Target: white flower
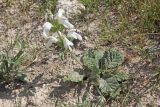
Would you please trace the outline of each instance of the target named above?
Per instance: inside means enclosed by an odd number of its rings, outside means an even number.
[[[58,31],[54,33],[53,32],[52,36],[57,37],[55,38],[59,37],[59,34],[57,34],[61,31]]]
[[[49,36],[49,32],[51,28],[53,25],[51,23],[47,22],[45,22],[43,26],[43,30],[42,37],[43,37],[47,40],[49,41],[46,43],[46,47],[48,48],[53,44],[51,43],[55,43],[59,40],[56,38],[58,34],[57,35],[57,31],[55,34],[54,32],[52,36]],[[55,37],[54,38],[54,36],[55,36]]]
[[[50,37],[49,38],[47,44],[46,42],[46,47],[49,48],[52,44],[53,43],[59,42],[58,41],[58,39],[52,36]]]
[[[58,41],[59,40],[55,37],[58,37],[58,33],[56,32],[51,35],[53,36],[48,36],[47,40],[48,38],[48,42],[46,43],[46,47],[49,48],[52,44],[53,43],[57,43]]]
[[[49,32],[51,28],[53,25],[51,23],[47,22],[45,22],[43,26],[43,31],[42,35],[46,40],[48,38]]]
[[[64,18],[60,18],[59,21],[59,23],[63,25],[65,28],[72,29],[74,28],[74,25],[69,22],[68,19]]]
[[[66,17],[64,15],[65,11],[63,9],[59,9],[54,19],[57,19],[59,23],[63,25],[65,27],[69,29],[73,29],[74,27],[74,25],[70,23]]]
[[[75,45],[65,37],[63,37],[64,48],[67,49],[69,49],[71,52],[72,50],[71,46]]]
[[[43,26],[43,31],[49,32],[51,28],[53,25],[49,22],[45,22]]]
[[[59,31],[57,32],[59,35],[63,40],[64,47],[65,49],[69,49],[71,52],[72,50],[71,46],[75,45],[74,44],[66,38],[66,36]]]
[[[61,18],[65,16],[62,16],[66,13],[65,12],[63,9],[59,9],[57,13],[56,14],[55,19]]]
[[[48,34],[44,31],[43,30],[42,36],[43,38],[48,39]]]
[[[67,36],[72,38],[77,39],[81,41],[82,41],[82,39],[81,35],[77,33],[73,30],[72,30],[68,31],[68,32]]]

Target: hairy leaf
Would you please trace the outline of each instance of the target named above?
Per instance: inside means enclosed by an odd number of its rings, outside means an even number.
[[[121,82],[128,79],[128,75],[126,73],[120,72],[114,72],[112,75],[113,77],[117,79],[118,82]]]
[[[90,69],[90,70],[96,74],[99,74],[100,73],[99,66],[99,60],[103,57],[103,53],[100,52],[96,50],[89,50],[83,57],[83,61],[84,65]]]
[[[120,91],[120,85],[117,80],[116,78],[112,77],[105,79],[100,78],[99,81],[99,87],[102,93],[106,95],[111,95],[109,96],[114,97],[118,95]]]
[[[107,52],[106,50],[103,57],[101,60],[101,64],[100,68],[105,69],[115,68],[116,67],[120,65],[121,63],[122,65],[123,60],[123,56],[115,49],[114,48],[110,48]]]
[[[63,79],[66,81],[79,82],[83,81],[84,76],[79,74],[78,72],[72,72],[65,78]]]

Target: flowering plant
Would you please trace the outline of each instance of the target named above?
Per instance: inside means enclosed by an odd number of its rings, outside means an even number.
[[[48,42],[46,43],[46,47],[49,48],[53,43],[57,44],[62,48],[65,50],[73,51],[72,50],[72,48],[74,44],[73,44],[71,40],[75,39],[79,39],[77,40],[82,41],[82,38],[80,34],[76,32],[76,29],[75,29],[73,24],[70,23],[67,17],[65,17],[65,11],[63,9],[59,9],[57,13],[54,15],[52,15],[52,16],[54,20],[53,22],[45,22],[43,26],[43,32],[42,34],[43,38],[47,40]],[[67,34],[62,33],[61,31],[65,30],[63,29],[65,28],[67,32]]]

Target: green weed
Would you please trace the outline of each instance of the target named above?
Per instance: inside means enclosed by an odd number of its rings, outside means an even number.
[[[0,82],[3,83],[8,83],[17,79],[21,80],[23,81],[25,77],[25,75],[20,71],[20,67],[25,57],[24,54],[25,56],[24,52],[25,53],[24,51],[25,45],[24,41],[19,41],[19,39],[16,39],[13,44],[12,42],[11,45],[10,45],[8,50],[5,51],[7,52],[1,52],[0,55]],[[16,52],[14,52],[14,48],[16,47],[19,47],[19,50]]]
[[[123,60],[123,56],[116,50],[114,48],[110,48],[103,53],[98,51],[99,50],[90,50],[84,54],[83,58],[82,59],[84,66],[85,67],[90,71],[90,76],[87,78],[90,78],[93,83],[96,88],[97,86],[97,91],[98,91],[100,95],[105,96],[109,96],[110,99],[114,98],[120,94],[121,90],[121,86],[123,82],[123,81],[127,80],[128,77],[127,74],[124,73],[119,71],[118,67],[122,64]],[[69,81],[75,82],[79,82],[83,81],[83,77],[86,77],[77,73],[72,73],[72,75],[69,75],[67,79]]]

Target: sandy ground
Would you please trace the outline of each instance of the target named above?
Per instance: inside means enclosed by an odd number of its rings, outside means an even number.
[[[4,86],[0,86],[0,107],[35,107],[33,106],[40,107],[55,107],[57,101],[62,102],[67,105],[75,105],[79,98],[80,102],[87,90],[91,91],[93,87],[88,88],[87,83],[81,84],[80,85],[63,82],[63,76],[72,71],[84,72],[80,64],[68,54],[64,61],[60,60],[58,55],[58,51],[53,47],[49,50],[46,49],[44,45],[46,41],[45,42],[41,36],[42,26],[45,20],[44,16],[45,15],[39,12],[40,8],[39,6],[39,2],[15,0],[11,2],[11,6],[7,6],[3,1],[0,1],[0,14],[1,12],[0,19],[0,51],[3,51],[11,41],[16,37],[17,33],[21,38],[28,39],[29,43],[28,54],[29,52],[28,59],[24,65],[24,67],[27,67],[25,73],[27,75],[27,79],[28,83],[22,84],[13,84],[12,90],[9,88],[4,90]],[[97,25],[99,25],[98,20],[94,20],[93,22],[88,24],[88,26],[84,25],[80,25],[79,29],[85,31],[87,30],[94,35],[90,38],[83,36],[84,41],[78,44],[74,52],[79,59],[82,56],[83,52],[89,48],[93,48],[95,45],[95,39],[98,33]],[[146,73],[149,75],[149,73],[152,69],[152,65],[150,66],[143,62],[139,65],[140,59],[139,57],[133,57],[131,61],[131,65],[124,65],[124,68],[129,72],[133,73],[133,75],[137,71],[142,74],[134,76],[144,76],[145,79]],[[145,104],[151,104],[148,102],[153,102],[160,106],[160,97],[159,93],[149,93],[145,95],[143,99]],[[91,93],[89,93],[90,99],[94,99],[95,96]],[[32,52],[34,50],[37,52],[34,59]],[[128,54],[123,49],[116,47],[126,54]],[[141,84],[145,83],[144,78]],[[106,47],[103,45],[102,49]],[[144,68],[146,69],[144,73]],[[5,87],[10,87],[9,85]]]
[[[74,70],[82,69],[81,67],[73,58],[72,60],[69,54],[66,59],[62,61],[59,57],[57,52],[53,46],[49,52],[45,47],[45,42],[41,36],[42,28],[45,19],[44,18],[45,15],[39,12],[40,6],[39,8],[40,3],[31,1],[31,2],[15,0],[11,2],[10,7],[3,1],[0,2],[0,9],[1,13],[0,18],[0,51],[4,51],[8,44],[15,39],[17,33],[21,38],[28,39],[29,43],[29,51],[28,60],[23,66],[31,65],[26,68],[27,81],[29,82],[26,84],[22,84],[13,86],[12,89],[5,90],[4,87],[0,87],[0,107],[29,107],[33,106],[44,107],[42,106],[50,107],[54,107],[55,103],[59,98],[63,100],[66,104],[75,104],[80,96],[78,96],[75,87],[80,88],[76,86],[71,86],[63,83],[62,76]],[[32,52],[34,49],[41,52],[36,56],[35,60],[32,56],[31,50]],[[82,50],[77,50],[76,53],[77,56],[81,56]],[[57,10],[61,4],[59,4],[63,1],[59,1],[58,3]],[[33,63],[31,59],[34,59]],[[73,2],[76,3],[78,2]],[[83,92],[84,88],[82,91]]]

